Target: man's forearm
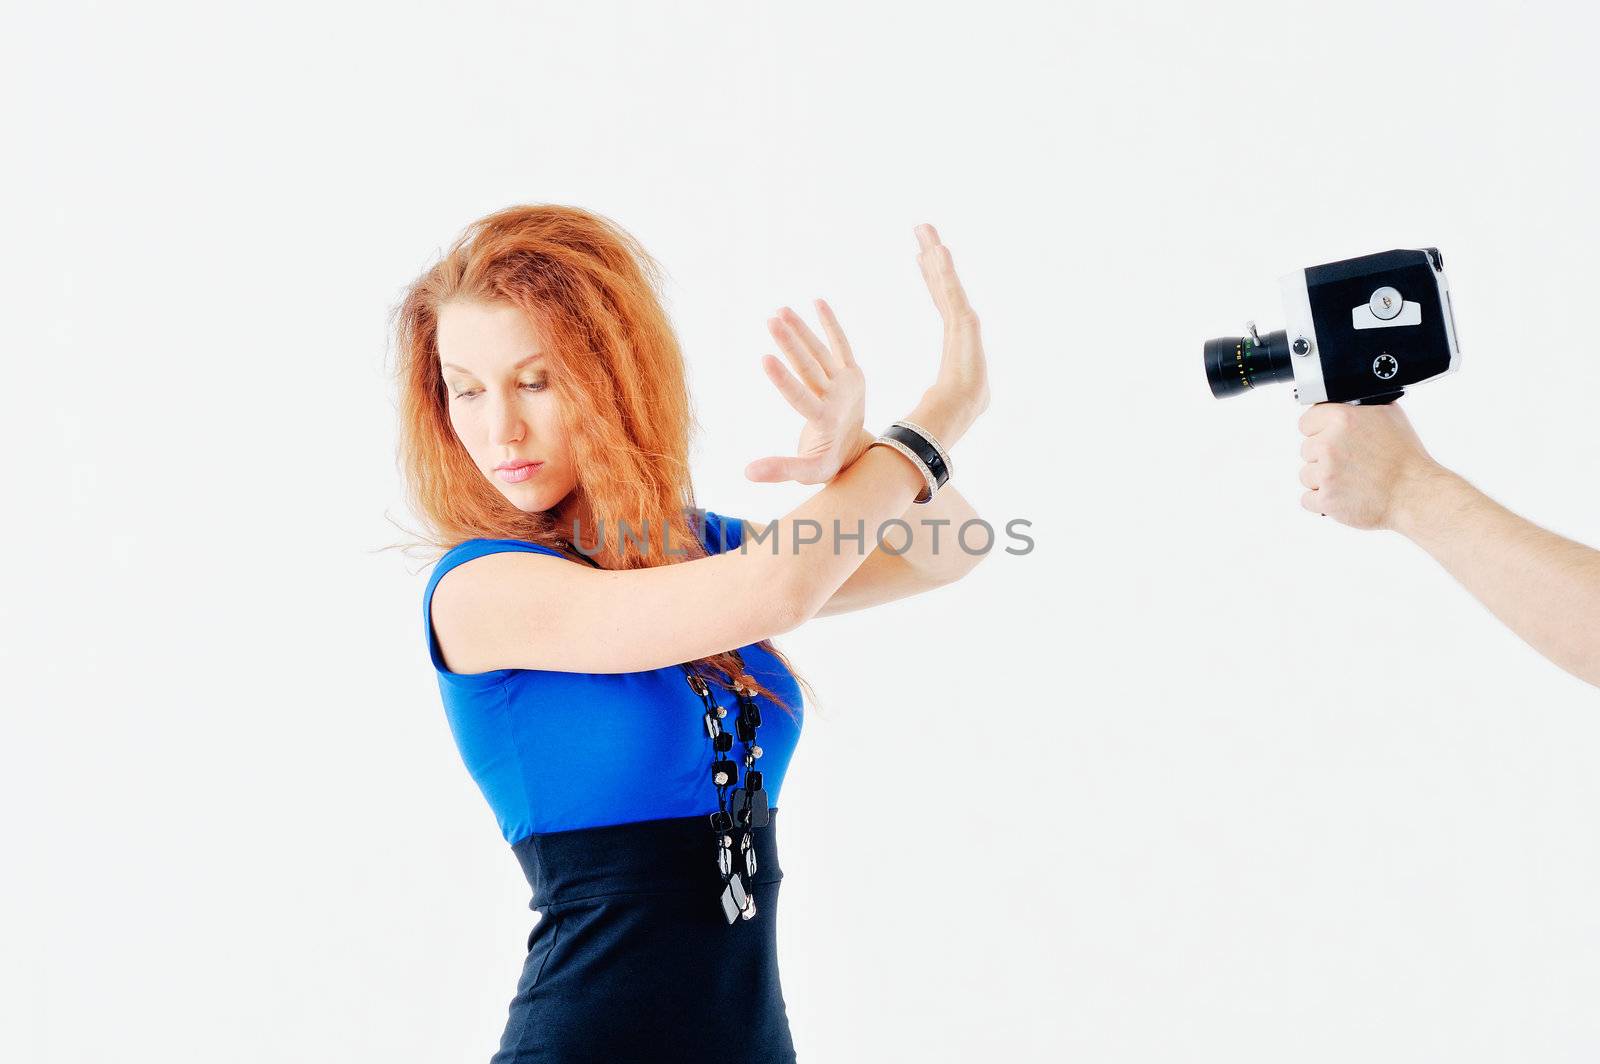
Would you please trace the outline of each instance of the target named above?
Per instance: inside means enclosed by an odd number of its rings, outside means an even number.
[[[1396,513],[1395,529],[1422,547],[1493,613],[1537,651],[1584,681],[1600,686],[1600,552],[1542,528],[1507,510],[1452,472],[1435,465],[1417,476]]]

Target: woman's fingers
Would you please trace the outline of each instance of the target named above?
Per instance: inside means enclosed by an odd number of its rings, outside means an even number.
[[[843,367],[855,367],[856,365],[851,348],[830,306],[822,298],[815,301],[823,328]]]
[[[826,371],[786,322],[781,318],[770,318],[768,322],[769,332],[801,379],[819,394],[825,391],[828,378]]]
[[[1312,465],[1306,465],[1301,467],[1299,474],[1300,483],[1305,487],[1314,491],[1321,488],[1321,479]]]
[[[796,412],[809,421],[820,415],[823,406],[817,395],[794,377],[776,356],[768,354],[762,357],[762,366],[768,377],[780,393]]]
[[[938,280],[928,253],[924,252],[918,255],[918,265],[931,296],[941,317],[947,320],[949,316],[945,306],[942,287]]]
[[[938,234],[932,225],[925,223],[916,227],[915,231],[921,249],[918,257],[919,265],[931,295],[948,325],[976,325],[977,318],[954,268],[953,258],[948,248],[939,242]]]
[[[972,324],[976,322],[976,316],[955,270],[951,253],[947,247],[941,244],[934,249],[932,255],[935,261],[935,272],[943,290],[948,320],[955,324]]]
[[[783,307],[779,315],[788,325],[817,361],[827,375],[831,377],[832,373],[839,367],[838,359],[829,349],[812,331],[801,316],[789,307]]]
[[[752,461],[746,466],[745,475],[751,481],[766,483],[794,481],[808,484],[821,482],[826,476],[826,459],[821,456],[807,458],[783,456],[769,456]]]
[[[942,317],[948,318],[942,286],[939,282],[931,255],[932,250],[938,246],[938,234],[932,225],[924,223],[916,227],[914,231],[919,244],[918,265],[926,284],[938,310]]]

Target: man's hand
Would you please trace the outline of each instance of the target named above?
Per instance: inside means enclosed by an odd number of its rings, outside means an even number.
[[[1393,404],[1367,407],[1325,403],[1311,407],[1301,418],[1304,496],[1301,505],[1357,528],[1396,530],[1427,551],[1502,621],[1538,652],[1584,681],[1600,687],[1600,553],[1535,525],[1499,505],[1428,455],[1403,412]]]
[[[1301,497],[1302,507],[1360,529],[1400,529],[1419,495],[1435,475],[1445,472],[1428,454],[1399,405],[1353,406],[1336,403],[1320,403],[1310,408],[1300,419],[1300,430],[1307,438],[1302,443],[1300,481],[1308,490]]]

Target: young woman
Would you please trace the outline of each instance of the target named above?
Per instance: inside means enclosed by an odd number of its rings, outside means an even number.
[[[902,427],[886,430],[884,444],[863,428],[864,377],[831,310],[817,302],[826,344],[788,307],[767,324],[793,372],[769,354],[762,366],[783,397],[806,419],[797,455],[752,461],[746,476],[826,485],[770,527],[696,508],[687,463],[693,421],[681,353],[657,296],[658,269],[630,236],[602,217],[564,206],[507,208],[476,223],[410,289],[398,310],[401,457],[413,503],[442,550],[424,592],[424,630],[454,740],[528,878],[540,914],[495,1061],[793,1061],[794,1054],[776,963],[776,913],[781,872],[775,839],[777,801],[803,718],[798,680],[771,640],[812,618],[902,598],[961,577],[982,557],[952,547],[953,531],[976,515],[946,481],[950,449],[988,405],[987,375],[977,321],[934,228],[918,226],[919,264],[946,326],[938,374]],[[914,533],[900,554],[901,525],[884,532],[890,550],[875,549],[877,528],[899,517]],[[938,551],[919,518],[950,521]]]

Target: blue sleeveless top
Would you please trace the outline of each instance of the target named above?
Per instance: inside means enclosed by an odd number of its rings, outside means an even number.
[[[491,553],[515,551],[563,556],[549,548],[518,539],[465,540],[444,554],[435,565],[424,595],[424,630],[450,728],[465,766],[492,808],[505,841],[513,844],[532,834],[704,814],[717,810],[716,790],[709,775],[713,752],[703,724],[704,708],[678,664],[642,672],[602,674],[508,668],[468,674],[450,672],[442,662],[431,622],[431,598],[439,580],[456,565]],[[794,716],[764,696],[756,696],[763,714],[758,741],[764,755],[757,763],[774,809],[803,723],[802,693],[792,674],[770,653],[751,643],[739,648],[750,673],[789,702]],[[712,553],[740,547],[743,523],[704,510],[705,545]],[[712,683],[718,701],[736,711],[735,696]]]

